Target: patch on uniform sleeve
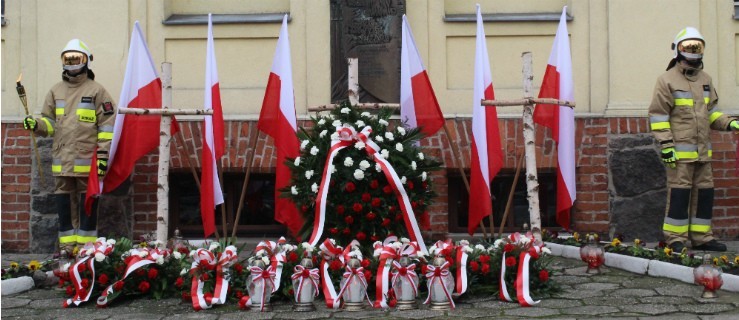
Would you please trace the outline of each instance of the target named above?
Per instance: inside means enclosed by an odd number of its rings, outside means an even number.
[[[93,98],[91,97],[82,97],[81,102],[84,103],[91,103],[93,102]]]
[[[703,85],[703,91],[708,92],[710,92],[710,85]]]
[[[104,102],[102,105],[104,115],[109,115],[114,113],[114,109],[112,103],[110,102]]]

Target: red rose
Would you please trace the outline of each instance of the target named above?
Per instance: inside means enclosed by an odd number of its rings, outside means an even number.
[[[208,281],[209,279],[209,274],[206,272],[201,275],[201,280],[204,281]]]
[[[411,207],[415,209],[418,205],[416,201],[411,201]]]
[[[73,287],[70,285],[69,284],[66,288],[66,292],[67,296],[73,296],[75,292]]]
[[[301,211],[304,213],[306,213],[308,210],[308,206],[306,205],[302,205],[301,207]]]
[[[330,228],[329,232],[334,235],[338,234],[339,232],[340,231],[336,228]]]
[[[353,210],[356,212],[361,212],[363,208],[363,206],[359,203],[355,203],[353,206]]]
[[[366,215],[366,219],[369,221],[373,221],[377,216],[374,212],[370,212]]]
[[[175,285],[177,288],[181,288],[182,287],[184,283],[184,279],[182,277],[178,277],[175,283]]]
[[[188,292],[183,292],[181,296],[183,301],[189,301],[191,300],[190,293]]]
[[[351,230],[348,228],[344,228],[342,232],[345,235],[349,235],[351,234]]]
[[[364,271],[365,279],[369,282],[371,280],[372,276],[372,272],[370,270],[366,270]]]
[[[288,291],[288,295],[293,296],[294,294],[294,289],[292,288],[291,287]]]
[[[482,254],[484,255],[480,255],[479,259],[481,263],[489,263],[491,259],[492,258],[488,255]]]
[[[422,182],[421,186],[423,189],[427,189],[428,187],[428,183],[426,182]]]
[[[345,211],[345,207],[342,205],[337,205],[335,211],[336,209],[337,214],[342,215],[343,215]]]
[[[370,188],[372,189],[376,189],[379,187],[379,183],[378,180],[374,179],[370,182]]]
[[[366,240],[366,235],[365,233],[360,231],[356,234],[356,238],[358,241],[362,241]]]
[[[370,267],[368,266],[372,263],[371,262],[369,259],[365,258],[361,261],[361,266],[364,268]]]
[[[371,204],[374,207],[380,207],[382,204],[382,202],[380,198],[373,198]]]
[[[425,264],[424,263],[421,267],[421,274],[426,274],[428,269],[428,266]]]
[[[243,292],[240,290],[236,290],[235,295],[236,298],[239,299],[244,296]]]
[[[177,250],[177,251],[186,256],[189,255],[189,250],[188,248],[184,246],[180,246]]]
[[[393,193],[393,189],[389,185],[385,185],[387,186],[383,187],[383,192],[386,194],[391,194]]]
[[[511,267],[516,265],[517,263],[515,258],[513,257],[507,257],[505,262],[506,266]]]
[[[85,278],[81,280],[80,285],[81,287],[86,288],[89,286],[89,280]]]
[[[290,262],[296,262],[298,259],[298,254],[293,251],[291,251],[288,255],[287,259],[289,263]]]
[[[150,287],[150,285],[148,281],[142,281],[139,285],[138,287],[139,291],[143,293],[147,293],[149,291]]]
[[[124,282],[119,280],[119,281],[116,282],[113,287],[115,291],[119,291],[123,288],[124,284]]]
[[[509,243],[504,245],[504,252],[509,253],[513,251],[515,247],[513,244],[512,244]]]
[[[329,269],[333,271],[337,271],[341,269],[343,267],[341,261],[337,260],[332,260],[329,265]]]
[[[539,258],[539,254],[534,247],[532,247],[529,249],[529,253],[532,259],[537,259]]]
[[[158,269],[154,268],[150,268],[152,269],[149,269],[148,276],[149,279],[155,279],[158,275]]]
[[[146,270],[142,269],[144,268],[141,268],[137,269],[135,273],[136,273],[137,276],[142,276],[146,275]]]
[[[370,202],[371,198],[371,195],[368,193],[363,193],[361,198],[363,202]]]
[[[394,206],[390,206],[389,205],[388,210],[391,213],[395,213],[396,211],[396,207]]]
[[[539,273],[539,279],[541,282],[545,282],[548,281],[549,277],[549,272],[546,270],[541,270]]]
[[[83,263],[78,265],[78,269],[80,273],[86,271],[87,269],[87,268],[86,264]]]
[[[403,216],[401,215],[396,215],[395,218],[396,221],[400,221],[403,220]]]
[[[371,241],[376,242],[374,241],[379,241],[379,237],[378,236],[373,234],[370,238]]]
[[[353,224],[354,220],[353,216],[346,216],[344,219],[344,221],[348,224]]]
[[[414,185],[413,181],[407,181],[407,185],[408,189],[412,190],[413,188],[414,190]]]
[[[347,184],[346,182],[345,189],[346,191],[351,193],[351,192],[355,191],[356,188],[354,183],[352,182],[348,182]]]
[[[388,306],[392,308],[394,308],[397,304],[397,299],[393,299],[388,301]]]
[[[391,220],[387,218],[383,218],[383,220],[381,224],[381,226],[386,227],[390,225],[391,221]]]
[[[473,261],[469,263],[469,267],[472,272],[477,272],[479,269],[479,263],[475,261]]]
[[[106,285],[109,281],[109,277],[105,274],[101,274],[98,278],[98,282],[102,285]]]
[[[481,268],[481,272],[484,274],[486,274],[490,272],[490,265],[486,263],[483,263]]]
[[[243,268],[244,268],[242,264],[238,263],[235,263],[234,266],[234,270],[239,274],[243,273]]]

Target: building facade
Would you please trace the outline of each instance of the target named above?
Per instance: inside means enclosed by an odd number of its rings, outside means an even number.
[[[532,51],[535,93],[539,88],[563,6],[567,6],[576,99],[577,201],[572,212],[572,229],[658,240],[664,211],[665,175],[646,115],[655,81],[672,57],[670,45],[675,34],[687,25],[699,28],[706,40],[705,69],[712,77],[720,98],[719,106],[726,114],[739,115],[739,3],[729,0],[563,0],[545,1],[523,0],[244,0],[93,1],[3,0],[2,47],[2,208],[2,249],[10,251],[53,251],[56,217],[48,196],[54,189],[50,172],[50,139],[37,139],[42,156],[45,184],[37,171],[29,134],[21,128],[25,113],[14,91],[15,79],[22,72],[31,112],[38,113],[48,89],[60,79],[59,55],[67,40],[79,37],[91,47],[96,78],[116,99],[120,94],[133,22],[139,20],[155,63],[172,62],[174,108],[202,109],[207,13],[214,13],[214,32],[222,100],[226,123],[227,154],[222,160],[227,222],[235,217],[249,151],[255,154],[245,208],[239,223],[242,236],[263,236],[285,232],[269,220],[268,191],[276,163],[270,138],[257,133],[256,126],[283,14],[288,14],[297,113],[302,125],[307,125],[308,107],[330,103],[334,87],[332,49],[336,6],[380,11],[397,6],[405,10],[421,55],[450,130],[449,137],[442,131],[422,141],[424,150],[444,162],[444,169],[434,176],[439,196],[431,213],[431,237],[440,238],[466,229],[466,196],[458,168],[469,169],[473,65],[475,44],[475,3],[481,3],[496,99],[517,99],[523,97],[521,53]],[[137,237],[156,229],[156,169],[158,154],[152,153],[137,164],[130,185],[105,198],[101,215],[101,232]],[[192,189],[190,166],[199,169],[202,118],[178,116],[183,135],[176,137],[171,149],[170,224],[198,236],[197,189]],[[716,187],[713,228],[718,237],[730,240],[739,236],[739,189],[735,167],[737,135],[727,132],[712,132],[714,178]],[[520,229],[527,217],[524,191],[515,193],[512,215],[504,223],[501,218],[523,143],[521,106],[498,108],[505,166],[494,183],[495,229],[503,222],[509,230]],[[552,174],[556,167],[556,149],[548,129],[537,128],[537,155],[544,225],[554,227],[549,215],[554,206]],[[458,145],[461,155],[455,155],[451,146]],[[255,150],[249,150],[253,139],[258,139]]]

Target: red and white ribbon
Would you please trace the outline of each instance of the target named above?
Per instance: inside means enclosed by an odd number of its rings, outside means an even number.
[[[321,284],[326,304],[329,309],[338,309],[340,306],[340,297],[336,292],[331,279],[329,271],[329,267],[330,261],[337,259],[340,260],[343,268],[344,263],[343,248],[335,245],[335,242],[331,239],[326,239],[319,247],[322,256],[322,260],[320,264],[321,280]]]
[[[66,300],[63,305],[65,307],[72,306],[70,305],[78,306],[82,303],[88,301],[92,293],[96,280],[94,264],[96,255],[101,254],[106,257],[114,250],[114,246],[108,243],[105,238],[98,238],[92,248],[88,248],[80,250],[80,259],[68,270],[70,278],[75,290],[74,297]],[[83,278],[78,269],[84,264],[91,272],[91,277],[89,280],[89,288],[85,288],[82,286]]]
[[[456,292],[460,295],[465,293],[467,289],[468,284],[467,271],[467,267],[468,253],[465,251],[469,249],[469,241],[462,241],[459,247],[457,247],[456,258],[455,260],[457,264],[456,277]]]
[[[193,260],[190,271],[192,275],[191,290],[190,292],[192,303],[194,310],[198,311],[211,308],[213,299],[206,299],[203,292],[204,283],[196,272],[199,268],[207,270],[213,270],[217,268],[217,263],[215,254],[209,250],[202,248],[196,250],[192,256]]]
[[[412,263],[409,265],[404,267],[400,265],[400,263],[396,261],[393,261],[392,286],[395,287],[397,282],[404,278],[410,283],[414,293],[414,297],[417,297],[418,293],[417,290],[418,276],[416,272],[415,273],[416,264]]]
[[[455,304],[452,297],[452,293],[447,289],[446,278],[449,274],[449,261],[442,263],[442,266],[437,267],[432,265],[427,265],[427,271],[425,275],[427,280],[428,296],[424,303],[424,304],[428,304],[431,298],[434,281],[438,279],[438,281],[442,288],[444,293],[446,296],[451,308],[453,309],[455,308]]]
[[[128,252],[132,258],[128,261],[124,275],[119,281],[123,281],[132,273],[140,268],[155,262],[160,259],[166,258],[169,254],[169,250],[156,248],[151,249],[145,248],[140,249],[132,249]],[[114,282],[105,289],[97,300],[97,307],[105,307],[114,299],[110,298],[118,295],[115,295]]]
[[[499,284],[499,298],[504,301],[511,302],[513,301],[508,292],[507,287],[505,280],[506,266],[506,252],[504,251],[502,255],[501,268]]]
[[[351,288],[350,286],[354,277],[355,277],[359,280],[366,299],[370,306],[372,306],[372,302],[369,297],[367,291],[368,284],[364,274],[364,267],[353,268],[347,265],[343,277],[345,280],[339,291],[338,296],[341,298],[344,292],[349,292],[351,295]]]
[[[523,249],[519,256],[517,277],[515,282],[516,298],[520,305],[526,307],[534,305],[540,302],[540,300],[533,300],[530,295],[530,291],[529,287],[530,281],[530,262],[531,258],[538,258],[544,244],[534,244],[535,239],[531,233],[527,233],[524,237],[520,233],[515,233],[510,235],[507,239],[510,243],[519,246]],[[501,300],[512,302],[513,300],[509,295],[505,281],[506,263],[506,252],[504,251],[502,257],[500,279],[500,292],[499,296]]]
[[[268,241],[266,240],[259,242],[254,252],[259,252],[260,250],[264,250],[270,260],[270,264],[275,272],[275,291],[279,289],[283,269],[283,265],[286,260],[286,253],[282,248],[286,241],[285,237],[281,237],[278,241]]]
[[[303,303],[306,301],[301,301],[300,299],[303,287],[307,281],[307,285],[312,285],[314,289],[314,297],[317,297],[319,293],[319,288],[320,274],[318,268],[307,269],[301,265],[294,266],[294,272],[291,278],[293,281],[298,280],[298,287],[294,290],[295,300],[296,303]]]
[[[528,307],[539,303],[540,299],[535,301],[531,298],[529,288],[529,263],[532,256],[529,251],[520,253],[518,273],[516,283],[517,298],[520,305],[526,307]]]
[[[216,268],[216,283],[213,298],[210,305],[219,304],[225,304],[228,296],[229,281],[229,277],[227,277],[230,268],[238,259],[236,246],[227,246],[222,253],[218,261]]]
[[[376,242],[374,246],[375,254],[379,256],[379,261],[376,278],[376,299],[373,306],[375,308],[380,308],[385,309],[389,308],[387,301],[387,292],[389,291],[390,283],[390,271],[395,259],[399,258],[397,250],[393,245],[393,242],[397,241],[397,237],[392,236],[385,239],[384,243]]]
[[[260,305],[260,311],[264,311],[265,301],[268,294],[266,288],[267,283],[271,283],[272,289],[269,293],[270,296],[276,289],[275,278],[276,280],[276,274],[275,270],[272,265],[271,265],[264,269],[254,266],[250,268],[250,277],[252,278],[252,282],[261,282]],[[242,297],[243,304],[242,308],[248,308],[252,304],[252,300],[250,296]]]
[[[326,205],[332,172],[331,168],[334,159],[340,150],[354,144],[359,141],[365,143],[365,150],[370,157],[380,166],[388,182],[393,189],[402,211],[404,220],[411,239],[419,243],[419,246],[423,253],[428,253],[425,245],[408,196],[396,172],[392,166],[380,153],[381,148],[368,137],[372,131],[369,126],[365,127],[361,132],[357,133],[353,127],[349,126],[337,128],[337,138],[333,139],[327,157],[324,167],[323,173],[316,200],[316,208],[313,231],[308,242],[314,246],[319,242],[325,225]]]

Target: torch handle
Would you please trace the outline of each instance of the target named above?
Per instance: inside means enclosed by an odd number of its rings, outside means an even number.
[[[45,180],[41,164],[40,152],[39,152],[34,132],[32,130],[30,133],[33,147],[37,162],[37,168],[41,181],[42,186],[45,184]],[[27,106],[27,100],[24,87],[18,82],[17,86],[17,90],[19,98],[25,110],[26,116],[31,116]]]

